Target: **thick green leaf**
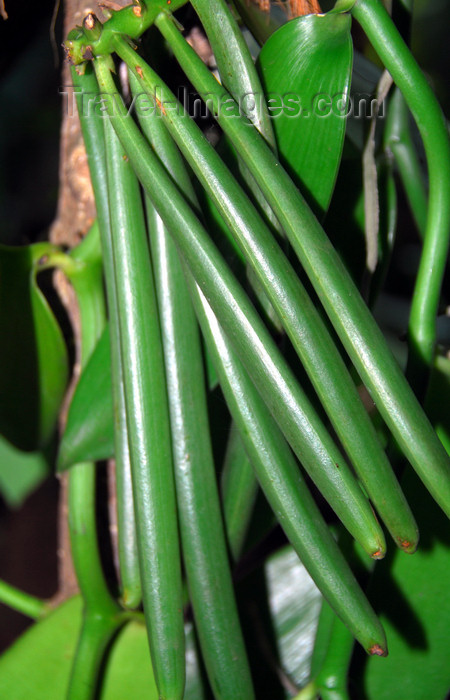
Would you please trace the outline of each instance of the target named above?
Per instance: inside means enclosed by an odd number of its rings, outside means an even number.
[[[44,296],[37,285],[35,275],[40,259],[55,248],[47,244],[37,244],[32,246],[12,248],[5,246],[0,246],[0,431],[11,443],[24,450],[34,450],[48,442],[53,432],[68,379],[68,366],[67,351],[60,328]]]
[[[3,497],[10,507],[18,508],[32,491],[48,476],[50,469],[48,460],[42,452],[22,452],[13,446],[0,435],[0,491]]]
[[[367,659],[364,677],[365,696],[370,700],[390,700],[394,698],[407,698],[411,700],[444,700],[450,687],[450,670],[448,644],[448,637],[450,625],[450,599],[448,594],[450,582],[450,535],[447,518],[424,490],[413,473],[409,472],[404,482],[405,493],[417,517],[421,534],[421,543],[414,556],[406,556],[402,553],[392,551],[392,556],[386,558],[391,567],[377,568],[369,595],[379,612],[386,630],[389,647],[388,659]]]
[[[122,700],[126,697],[144,698],[148,700],[158,700],[159,696],[154,679],[150,657],[146,628],[142,622],[132,621],[121,629],[106,660],[104,676],[99,695],[99,700]]]
[[[321,213],[327,209],[335,183],[343,146],[352,61],[352,44],[350,34],[351,21],[349,15],[326,14],[299,17],[285,24],[270,37],[262,49],[258,59],[258,63],[277,140],[281,161],[315,209]]]
[[[61,700],[66,696],[72,664],[82,620],[82,598],[76,595],[28,630],[0,658],[0,698],[12,700]],[[122,629],[114,640],[111,651],[106,661],[98,700],[121,700],[128,697],[149,700],[156,700],[158,696],[151,666],[146,629],[143,621],[133,620]],[[184,700],[204,700],[203,682],[199,670],[194,637],[191,626],[185,625],[187,656],[187,680]]]
[[[81,625],[82,599],[78,596],[67,601],[47,617],[34,625],[13,644],[0,658],[0,697],[11,700],[62,700],[65,696],[68,683],[79,630]]]
[[[112,392],[109,326],[106,326],[81,376],[74,394],[69,411],[66,429],[60,447],[58,459],[58,469],[63,470],[79,462],[109,459],[114,453],[114,425]]]
[[[155,700],[159,697],[154,678],[151,663],[146,629],[144,623],[134,619],[120,631],[114,643],[105,665],[104,677],[99,694],[99,700],[122,700],[127,697],[149,700]],[[188,624],[185,627],[187,656],[186,681],[184,700],[203,700],[204,696],[203,683],[199,669],[192,626]]]

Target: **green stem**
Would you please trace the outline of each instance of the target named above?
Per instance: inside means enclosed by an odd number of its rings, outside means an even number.
[[[123,621],[118,615],[119,610],[109,591],[104,576],[98,544],[96,521],[96,464],[89,462],[76,464],[69,473],[68,502],[68,518],[72,557],[78,584],[84,601],[84,621],[72,667],[67,696],[68,700],[89,700],[94,697],[98,678],[106,648],[113,633]],[[98,231],[95,227],[82,244],[69,255],[56,251],[49,254],[45,264],[49,267],[55,266],[64,271],[75,291],[80,312],[81,328],[81,368],[85,366],[103,329],[106,317],[101,260],[99,254]]]
[[[384,138],[385,148],[389,149],[394,157],[403,187],[412,213],[420,235],[424,237],[426,228],[427,216],[427,196],[423,179],[423,174],[411,136],[409,124],[409,111],[401,91],[396,88],[389,102],[388,115],[386,123]]]
[[[89,611],[85,613],[80,634],[67,694],[67,700],[94,700],[97,696],[97,687],[99,675],[105,653],[113,636],[124,622],[126,618],[122,615],[110,616],[105,617]]]
[[[354,638],[324,599],[319,619],[318,635],[322,624],[328,629],[328,637],[325,655],[318,672],[314,679],[314,683],[320,696],[324,700],[349,700],[349,695],[347,690],[348,676],[348,671],[354,647]],[[319,640],[316,638],[316,645]]]
[[[116,604],[112,600],[104,577],[98,545],[97,536],[95,495],[96,469],[95,464],[89,462],[75,465],[69,473],[69,525],[73,560],[78,582],[88,611],[108,616],[117,610]],[[85,263],[69,263],[65,268],[65,272],[72,284],[76,293],[80,311],[81,329],[81,366],[84,367],[103,329],[105,322],[105,309],[101,271],[99,264],[90,265]]]
[[[110,595],[104,576],[97,540],[95,490],[96,476],[95,463],[88,462],[76,464],[70,471],[69,482],[69,525],[72,556],[78,582],[87,610],[108,616],[117,611],[117,607]]]
[[[78,582],[86,605],[89,610],[102,611],[108,615],[116,610],[116,605],[112,600],[104,578],[97,540],[95,496],[96,469],[94,463],[82,463],[74,466],[69,475],[69,525],[73,560]],[[48,256],[47,265],[56,266],[63,270],[73,286],[76,294],[80,312],[81,328],[81,367],[84,367],[103,329],[105,321],[105,311],[101,267],[97,260],[93,264],[79,261],[61,253],[57,252]]]
[[[448,252],[450,229],[450,148],[448,134],[442,112],[432,91],[423,74],[385,9],[378,0],[357,0],[352,9],[352,14],[364,30],[381,60],[394,79],[415,119],[422,138],[427,159],[429,186],[429,208],[422,254],[413,295],[409,326],[410,356],[408,373],[414,380],[417,392],[421,397],[425,389],[429,370],[433,359],[436,340],[436,319],[443,276]]]
[[[153,23],[155,18],[161,11],[174,12],[185,4],[188,0],[153,0],[145,2],[144,0],[137,0],[131,4],[126,6],[119,10],[113,10],[108,5],[103,5],[103,14],[109,18],[103,25],[95,21],[96,17],[89,13],[83,20],[83,26],[78,26],[70,32],[64,45],[67,56],[73,66],[85,63],[92,55],[107,56],[113,52],[112,44],[117,36],[128,36],[135,39],[139,38]],[[95,23],[95,30],[91,29],[86,19]]]
[[[24,592],[0,579],[0,602],[30,618],[34,619],[38,619],[44,616],[50,609],[49,605],[44,601]]]

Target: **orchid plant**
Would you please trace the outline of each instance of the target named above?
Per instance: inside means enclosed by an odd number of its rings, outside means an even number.
[[[74,287],[81,318],[81,374],[59,445],[57,469],[69,473],[68,525],[79,594],[55,607],[1,582],[0,600],[38,621],[0,660],[0,697],[25,698],[31,676],[37,697],[75,700],[124,698],[201,699],[398,697],[444,699],[450,681],[444,641],[450,615],[446,594],[450,556],[444,533],[450,511],[450,432],[445,412],[450,366],[436,332],[450,231],[450,152],[446,125],[436,97],[381,0],[339,0],[325,13],[312,1],[190,0],[210,46],[209,65],[196,53],[180,22],[186,0],[137,0],[120,10],[105,5],[103,22],[90,11],[65,41],[95,198],[97,219],[81,244],[68,251],[49,243],[0,250],[1,294],[2,356],[0,429],[6,441],[22,451],[44,446],[53,435],[69,373],[67,353],[58,323],[35,280],[41,270],[58,267]],[[408,325],[408,358],[402,367],[372,312],[388,273],[395,241],[398,186],[404,190],[422,245]],[[106,578],[97,528],[96,476],[98,462],[115,458],[117,517],[117,579]],[[262,587],[269,570],[282,583],[287,561],[296,573],[289,587],[296,597],[300,579],[319,605],[287,606],[282,612],[294,633],[283,638],[280,616],[247,613],[268,603]],[[387,601],[399,598],[427,639],[419,650],[407,623],[400,629]],[[379,58],[375,64],[354,49],[351,28],[356,21]],[[349,167],[359,176],[357,204],[344,217],[338,211],[350,206],[346,178]],[[33,358],[20,378],[12,371],[17,351],[27,343]],[[272,531],[283,533],[284,550],[271,554],[263,545]],[[417,152],[417,129],[426,157],[427,188]],[[182,91],[172,75],[174,62],[185,76]],[[300,629],[313,607],[315,611],[308,634]],[[310,651],[301,653],[299,640],[307,638]],[[412,3],[401,0],[404,11],[411,16]]]

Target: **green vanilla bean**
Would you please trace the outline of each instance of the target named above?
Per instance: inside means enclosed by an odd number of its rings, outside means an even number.
[[[230,110],[231,95],[224,111],[224,88],[220,86],[166,15],[162,13],[155,22],[169,43],[187,75],[200,94],[206,96],[220,125],[241,154],[283,227],[347,352],[382,416],[406,456],[433,497],[445,512],[450,516],[450,461],[392,354],[386,341],[339,257],[319,223],[288,175],[258,133],[245,118],[240,116],[237,104]]]
[[[352,15],[362,27],[380,58],[400,89],[420,131],[427,159],[429,187],[428,213],[422,253],[413,296],[409,326],[410,355],[408,373],[414,379],[419,395],[423,395],[426,387],[426,379],[433,359],[436,340],[436,319],[442,282],[448,253],[450,232],[450,143],[444,117],[430,86],[384,7],[378,0],[358,0],[351,9]]]
[[[221,78],[222,82],[235,99],[241,100],[244,110],[246,97],[252,106],[249,117],[254,125],[274,150],[275,148],[275,138],[266,102],[262,99],[263,91],[256,68],[242,33],[228,6],[224,0],[191,0],[192,5],[200,19],[210,42]]]
[[[181,571],[167,396],[159,320],[139,186],[109,120],[104,118],[106,152],[114,267],[116,284],[129,445],[144,609],[152,659],[157,685],[162,698],[174,700],[183,696],[185,677],[184,640]],[[95,66],[101,77],[104,62],[97,58]]]
[[[323,600],[319,618],[310,667],[311,682],[298,694],[298,700],[302,700],[308,696],[308,688],[311,690],[315,689],[317,696],[326,700],[349,700],[348,681],[348,672],[354,649],[354,641],[348,629],[342,623],[327,602]],[[351,563],[354,570],[366,580],[373,570],[373,562],[368,562],[362,551],[351,542],[345,532],[337,531],[337,539],[341,548]]]
[[[137,551],[135,520],[129,455],[122,371],[119,377],[113,372],[114,417],[115,425],[114,435],[115,439],[116,487],[118,530],[119,573],[122,591],[122,603],[125,608],[134,609],[140,605],[142,597]],[[70,266],[61,263],[59,267],[65,271],[75,289],[78,300],[86,300],[82,303],[84,323],[96,322],[94,316],[100,316],[102,328],[104,323],[105,315],[103,284],[103,269],[101,255],[100,233],[97,221],[81,244],[70,252],[70,258],[78,262],[72,271]],[[97,118],[97,124],[100,128],[100,143],[103,144],[103,127],[101,120]],[[58,264],[54,256],[49,256],[49,263]],[[112,317],[112,306],[110,302],[109,310]],[[94,276],[95,285],[89,280]],[[84,269],[89,265],[88,270]]]
[[[225,524],[229,546],[234,559],[238,560],[243,548],[258,491],[258,483],[256,479],[253,466],[247,455],[240,433],[236,425],[232,422],[221,477],[221,490]]]
[[[419,537],[416,524],[396,478],[388,461],[347,369],[325,325],[288,260],[259,215],[220,158],[162,81],[124,41],[117,41],[116,49],[149,95],[154,95],[158,105],[173,105],[162,112],[168,128],[203,186],[216,205],[246,257],[283,324],[345,449],[380,516],[388,527],[396,543],[408,552],[414,552]],[[141,125],[147,120],[142,116]]]
[[[251,678],[235,600],[219,501],[208,420],[202,351],[197,323],[176,247],[150,200],[146,199],[147,217],[161,325],[168,390],[178,509],[184,561],[189,591],[202,653],[211,686],[216,697],[232,700],[249,700],[254,696]],[[146,134],[159,157],[164,160],[166,156],[166,145],[171,139],[161,120],[156,116],[145,121]],[[132,91],[139,90],[139,85],[130,75]]]
[[[115,430],[114,436],[115,448],[119,563],[122,600],[125,607],[134,608],[139,605],[142,597],[137,549],[136,531],[130,467],[125,407],[115,279],[112,249],[103,124],[101,116],[95,112],[89,112],[88,101],[99,95],[98,85],[92,67],[89,64],[81,75],[72,67],[73,84],[82,88],[76,94],[83,137],[88,157],[91,179],[95,196],[100,243],[107,296],[110,326],[112,372]],[[73,256],[77,258],[86,256],[83,248],[96,242],[88,237],[73,252]]]
[[[223,0],[194,0],[192,4],[200,19],[205,30],[212,49],[222,82],[246,112],[254,125],[275,153],[277,149],[275,135],[267,106],[263,97],[264,93],[258,73],[242,32],[227,3]],[[240,172],[252,196],[282,239],[284,235],[277,220],[243,161],[238,154],[237,163]],[[267,297],[254,275],[252,270],[248,265],[247,276],[250,284],[267,317],[280,334],[282,326]]]
[[[150,202],[147,206],[153,263],[158,291],[164,346],[171,421],[178,508],[184,561],[191,602],[203,657],[212,689],[216,697],[247,700],[254,697],[250,672],[236,608],[218,497],[207,416],[202,357],[196,321],[175,246]]]
[[[282,435],[240,362],[237,358],[210,307],[184,264],[194,306],[209,350],[217,369],[225,396],[249,458],[255,466],[256,472],[270,504],[308,569],[328,598],[366,649],[379,652],[385,649],[385,639],[381,628],[322,519],[305,485],[301,479],[298,467]],[[179,152],[167,133],[165,141],[164,163],[190,203],[196,206],[195,193]],[[246,473],[237,486],[238,493],[230,491],[225,497],[225,513],[232,507],[226,503],[234,497],[238,502],[244,490],[247,495],[252,487]],[[233,551],[238,551],[241,535],[236,526],[236,531],[240,537],[231,540]],[[236,485],[237,477],[232,481]]]
[[[131,119],[124,115],[125,108],[114,89],[108,67],[103,63],[96,63],[97,73],[111,121],[139,178],[186,260],[196,281],[204,288],[213,309],[231,340],[239,349],[240,355],[258,389],[305,467],[341,520],[372,557],[381,557],[385,546],[383,534],[360,488],[280,352],[243,291],[192,210]]]
[[[226,529],[228,543],[234,559],[238,559],[248,527],[258,489],[258,485],[253,468],[248,458],[237,430],[232,430],[226,453],[222,476],[222,495],[224,515],[224,524]],[[158,122],[153,126],[155,118],[140,118],[142,130],[152,142],[151,131],[155,132],[161,145],[158,154],[176,181],[182,182],[182,188],[190,203],[197,208],[198,202],[191,182],[182,163],[178,150],[163,125],[158,128]],[[131,70],[129,74],[133,95],[136,99],[140,92],[140,83]],[[167,241],[166,246],[175,245]],[[142,116],[138,110],[138,116]]]
[[[193,279],[190,286],[198,318],[217,371],[222,389],[232,416],[239,429],[248,457],[253,465],[260,485],[280,524],[305,567],[328,602],[369,654],[385,655],[387,651],[385,636],[380,624],[330,533],[301,476],[292,454],[280,431],[230,345],[211,308]]]
[[[132,479],[132,475],[126,415],[125,390],[122,372],[118,378],[116,374],[112,377],[113,387],[115,432],[115,469],[118,532],[117,536],[121,593],[121,602],[124,607],[132,610],[138,608],[142,601],[142,586],[140,573]]]

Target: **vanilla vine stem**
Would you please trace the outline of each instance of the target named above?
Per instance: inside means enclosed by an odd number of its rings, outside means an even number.
[[[415,120],[422,138],[427,160],[429,183],[429,206],[422,253],[413,296],[409,325],[410,353],[408,375],[414,379],[416,391],[419,395],[423,393],[429,368],[433,359],[436,340],[436,318],[449,244],[450,230],[450,199],[448,195],[450,184],[450,145],[444,117],[431,88],[421,70],[382,4],[377,0],[339,0],[335,7],[335,11],[349,11],[362,27],[372,45],[402,93]]]

